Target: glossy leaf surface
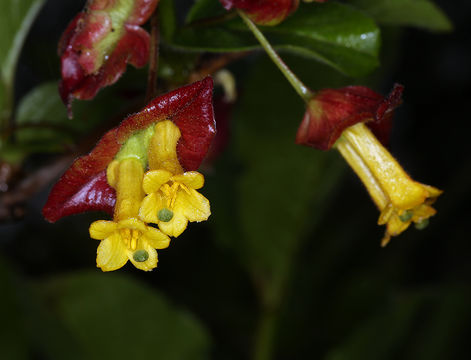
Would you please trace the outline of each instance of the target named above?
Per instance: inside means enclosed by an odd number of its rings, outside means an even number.
[[[373,18],[380,24],[402,26],[412,26],[426,29],[434,31],[448,31],[452,30],[453,26],[445,13],[430,0],[353,0],[348,2],[365,12]]]
[[[105,275],[94,272],[80,272],[75,274],[59,276],[41,283],[41,292],[43,300],[50,304],[50,310],[59,320],[65,329],[79,345],[79,347],[88,359],[99,359],[112,358],[117,360],[136,358],[156,358],[164,360],[190,359],[201,360],[208,358],[209,337],[203,326],[190,314],[170,304],[164,296],[134,279],[119,275]]]
[[[368,73],[378,65],[377,55],[379,48],[379,30],[371,19],[352,7],[336,3],[327,3],[323,4],[305,4],[300,6],[299,10],[279,25],[272,27],[259,27],[274,47],[301,55],[313,58],[349,75],[358,76]],[[204,18],[211,17],[210,9],[217,16],[221,15],[220,11],[214,12],[214,5],[211,0],[203,0],[197,4],[187,20],[190,24],[175,35],[172,39],[168,39],[173,45],[185,49],[199,51],[240,51],[258,49],[259,44],[249,30],[239,19],[235,18],[221,23],[205,24]]]

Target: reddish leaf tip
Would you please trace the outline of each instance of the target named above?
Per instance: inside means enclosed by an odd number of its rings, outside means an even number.
[[[322,150],[327,150],[331,148],[345,129],[359,122],[367,122],[367,124],[383,144],[387,144],[392,122],[393,110],[401,104],[403,86],[395,84],[391,92],[386,98],[366,87],[360,86],[350,86],[338,89],[325,89],[318,92],[309,103],[307,109],[296,136],[296,143],[313,147]]]

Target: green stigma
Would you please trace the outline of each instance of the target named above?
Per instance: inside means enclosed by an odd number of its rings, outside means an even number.
[[[423,220],[422,220],[419,222],[415,223],[415,228],[419,230],[422,230],[426,228],[429,224],[429,220],[428,218]]]
[[[173,212],[165,207],[158,212],[158,219],[163,222],[169,222],[173,217]]]
[[[412,219],[413,215],[413,211],[411,210],[405,210],[399,217],[399,219],[403,222],[407,222]]]
[[[145,250],[141,249],[136,251],[133,253],[133,259],[137,262],[145,262],[147,259],[148,261],[149,256],[148,252]]]

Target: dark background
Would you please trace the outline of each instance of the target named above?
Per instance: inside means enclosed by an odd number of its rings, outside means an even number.
[[[319,223],[303,234],[303,241],[295,253],[292,268],[280,302],[268,316],[275,316],[273,359],[462,359],[471,357],[467,337],[471,329],[471,248],[468,229],[471,174],[468,127],[469,96],[467,91],[471,82],[471,48],[469,39],[471,3],[463,1],[436,1],[456,26],[451,34],[435,34],[421,30],[384,28],[383,68],[365,81],[384,94],[395,81],[405,85],[404,103],[396,114],[390,149],[414,179],[445,190],[435,205],[438,212],[425,231],[408,230],[384,249],[378,246],[383,230],[375,225],[378,214],[360,182],[335,154],[321,154],[339,165],[342,174],[320,210]],[[230,192],[246,169],[238,154],[244,128],[243,117],[254,102],[252,84],[268,81],[281,85],[284,81],[275,68],[259,53],[230,65],[238,79],[241,110],[234,110],[231,127],[235,134],[207,176],[206,194],[212,203],[213,217],[207,224],[194,224],[167,249],[159,252],[159,268],[151,273],[139,272],[128,265],[116,276],[140,283],[159,293],[173,306],[188,313],[205,328],[210,342],[209,355],[216,359],[250,358],[260,317],[267,313],[250,273],[235,246],[217,240],[218,207],[234,200]],[[115,274],[101,274],[94,264],[97,242],[88,238],[88,224],[101,216],[95,214],[75,216],[50,225],[39,214],[50,189],[44,189],[27,201],[25,218],[0,225],[4,294],[17,294],[2,297],[6,303],[0,306],[8,319],[1,322],[6,358],[73,358],[70,352],[54,354],[37,339],[38,333],[67,328],[72,340],[75,336],[62,312],[61,292],[41,286],[63,276],[74,276],[82,272],[107,279]],[[59,78],[59,65],[54,50],[60,33],[74,13],[82,8],[81,2],[51,1],[44,7],[27,40],[17,72],[17,99],[38,83]],[[289,65],[310,79],[316,78],[316,69],[339,84],[351,81],[306,60],[287,57]],[[282,84],[295,107],[290,134],[291,138],[304,109],[286,84]],[[54,156],[39,154],[27,159],[26,167],[34,168],[54,160]],[[34,306],[42,307],[50,321],[39,320],[31,316]],[[289,196],[289,188],[297,186],[297,179],[290,179],[277,196]],[[135,70],[129,70],[123,81],[133,86]],[[270,114],[287,113],[275,100]],[[117,316],[128,309],[108,307],[105,300],[102,312],[117,310]],[[132,331],[141,331],[135,322],[120,324]],[[151,358],[160,358],[157,347],[148,350]],[[177,348],[187,340],[177,336],[173,344]],[[234,222],[226,231],[237,233],[238,224]],[[273,228],[284,217],[273,218]],[[91,291],[84,280],[83,292]],[[259,119],[268,115],[260,110]],[[28,302],[37,298],[37,306]]]

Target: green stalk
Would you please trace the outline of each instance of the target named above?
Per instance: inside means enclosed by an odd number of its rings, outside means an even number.
[[[263,34],[248,16],[241,10],[237,10],[238,14],[246,24],[256,38],[264,49],[271,59],[280,70],[296,91],[303,100],[307,102],[312,98],[313,94],[295,74],[291,70],[284,62],[273,48],[269,42]]]
[[[278,315],[278,310],[263,309],[259,321],[256,335],[254,352],[253,356],[253,360],[269,360],[272,358],[274,337],[276,333],[276,326]]]

